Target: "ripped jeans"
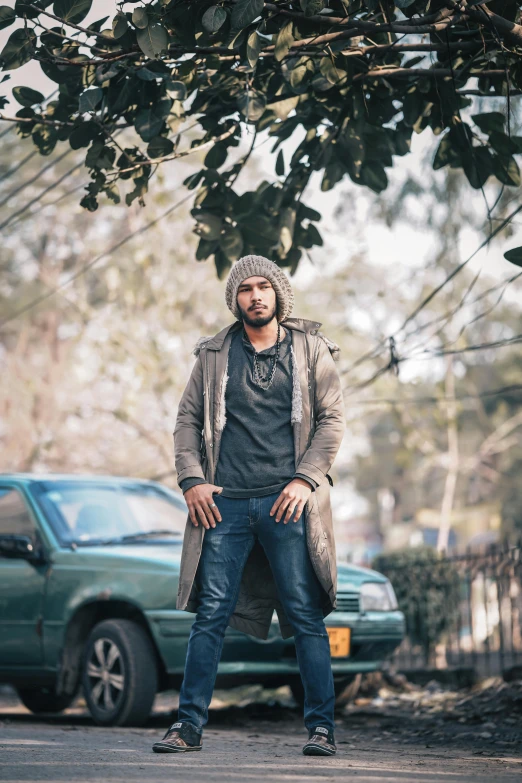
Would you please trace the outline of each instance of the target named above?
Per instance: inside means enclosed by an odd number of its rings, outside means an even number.
[[[284,513],[278,523],[269,513],[280,492],[262,497],[244,498],[227,498],[214,493],[213,497],[223,520],[205,531],[200,559],[196,576],[200,600],[195,620],[191,628],[183,678],[179,699],[178,720],[189,722],[200,734],[208,719],[208,707],[211,700],[228,621],[236,606],[243,569],[257,538],[263,547],[272,571],[281,603],[293,629],[298,663],[305,694],[304,722],[307,729],[320,726],[334,729],[334,704],[335,700],[329,641],[321,608],[321,588],[309,556],[303,513],[297,522],[283,523]]]

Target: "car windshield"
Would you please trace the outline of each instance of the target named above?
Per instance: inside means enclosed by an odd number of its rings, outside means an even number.
[[[102,484],[58,481],[54,482],[42,482],[34,486],[33,491],[36,498],[62,544],[91,545],[113,543],[123,540],[141,542],[161,538],[171,542],[181,540],[187,520],[187,510],[183,500],[175,497],[173,493],[154,486],[142,484]]]

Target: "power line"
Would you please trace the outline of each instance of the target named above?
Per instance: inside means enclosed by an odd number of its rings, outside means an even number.
[[[8,226],[11,222],[13,220],[28,210],[33,204],[37,202],[47,193],[55,188],[75,171],[84,165],[84,161],[82,160],[66,172],[57,180],[42,191],[22,207],[7,218],[4,222],[0,224],[0,230],[1,230]]]
[[[470,256],[447,275],[440,285],[433,289],[404,321],[402,325],[390,335],[381,339],[375,347],[361,356],[347,368],[339,372],[343,375],[347,374],[360,364],[370,359],[377,358],[376,353],[385,343],[394,341],[396,335],[405,329],[406,325],[412,321],[432,300],[442,289],[452,279],[471,261],[478,252],[482,249],[507,225],[511,222],[512,218],[522,210],[522,203],[514,211],[501,222],[499,226],[491,231]],[[396,364],[391,356],[389,364],[380,370],[366,382],[362,385],[357,385],[352,388],[362,388],[375,380],[384,372],[385,372]],[[417,328],[414,332],[410,332],[408,336],[419,332],[426,328],[425,325]]]
[[[32,218],[48,207],[58,204],[62,200],[82,188],[89,184],[85,181],[81,182],[67,191],[66,191],[53,201],[48,202],[40,205],[38,209],[35,210],[25,217],[20,217],[8,224],[10,229],[27,219]],[[47,192],[57,186],[58,182],[47,188],[45,192]],[[42,193],[38,199],[42,197],[45,193]]]
[[[99,262],[127,243],[136,236],[144,233],[170,214],[176,209],[191,198],[193,195],[190,191],[186,196],[170,207],[157,218],[153,219],[143,226],[125,237],[116,243],[110,248],[83,266],[78,270],[69,276],[64,282],[45,293],[37,297],[23,307],[16,311],[7,318],[0,322],[0,328],[36,306],[54,295],[90,269]]]
[[[14,175],[18,171],[30,160],[37,154],[36,150],[32,150],[29,154],[24,157],[21,161],[12,168],[7,170],[0,178],[0,182],[4,181],[8,179]]]
[[[508,394],[512,392],[522,392],[522,384],[514,384],[487,391],[476,394],[466,394],[460,395],[454,398],[442,397],[427,397],[407,398],[403,399],[397,398],[376,398],[351,402],[351,405],[369,405],[388,404],[396,406],[409,405],[431,404],[448,401],[454,399],[458,400],[487,398],[493,396]]]
[[[48,170],[58,163],[73,151],[70,147],[55,159],[50,161],[45,167],[6,195],[0,203],[0,207],[3,207],[8,201],[27,187],[32,184],[44,174]]]

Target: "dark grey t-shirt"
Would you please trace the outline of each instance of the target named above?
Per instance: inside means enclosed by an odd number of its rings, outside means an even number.
[[[281,340],[279,358],[273,382],[267,390],[260,389],[252,379],[254,363],[253,348],[244,335],[243,327],[233,333],[229,350],[228,367],[228,379],[225,396],[226,412],[226,422],[222,432],[214,484],[223,487],[222,495],[226,497],[259,497],[282,491],[289,482],[300,474],[296,473],[293,437],[293,428],[291,423],[292,391],[291,332],[287,329],[285,337]],[[276,344],[257,353],[261,375],[265,378],[271,367],[271,356],[276,356]],[[199,483],[205,483],[202,479],[188,477],[179,483],[183,492]],[[318,485],[309,477],[301,476],[314,488]]]
[[[266,390],[261,389],[254,382],[252,378],[254,368],[253,349],[240,328],[234,335],[231,342],[229,356],[229,377],[226,390],[226,423],[222,433],[215,483],[224,488],[221,494],[226,497],[247,497],[267,495],[281,490],[293,478],[295,471],[293,436],[291,421],[292,391],[291,336],[288,330],[280,345],[279,359],[272,385]],[[261,375],[266,377],[271,365],[271,356],[275,357],[276,345],[257,353]]]

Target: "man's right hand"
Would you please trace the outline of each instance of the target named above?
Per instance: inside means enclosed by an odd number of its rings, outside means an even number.
[[[213,493],[221,494],[223,487],[207,483],[204,483],[193,486],[184,493],[184,497],[188,506],[190,518],[194,526],[198,526],[198,517],[206,529],[216,526],[216,521],[221,521],[222,519],[217,506],[210,507],[214,502]]]

